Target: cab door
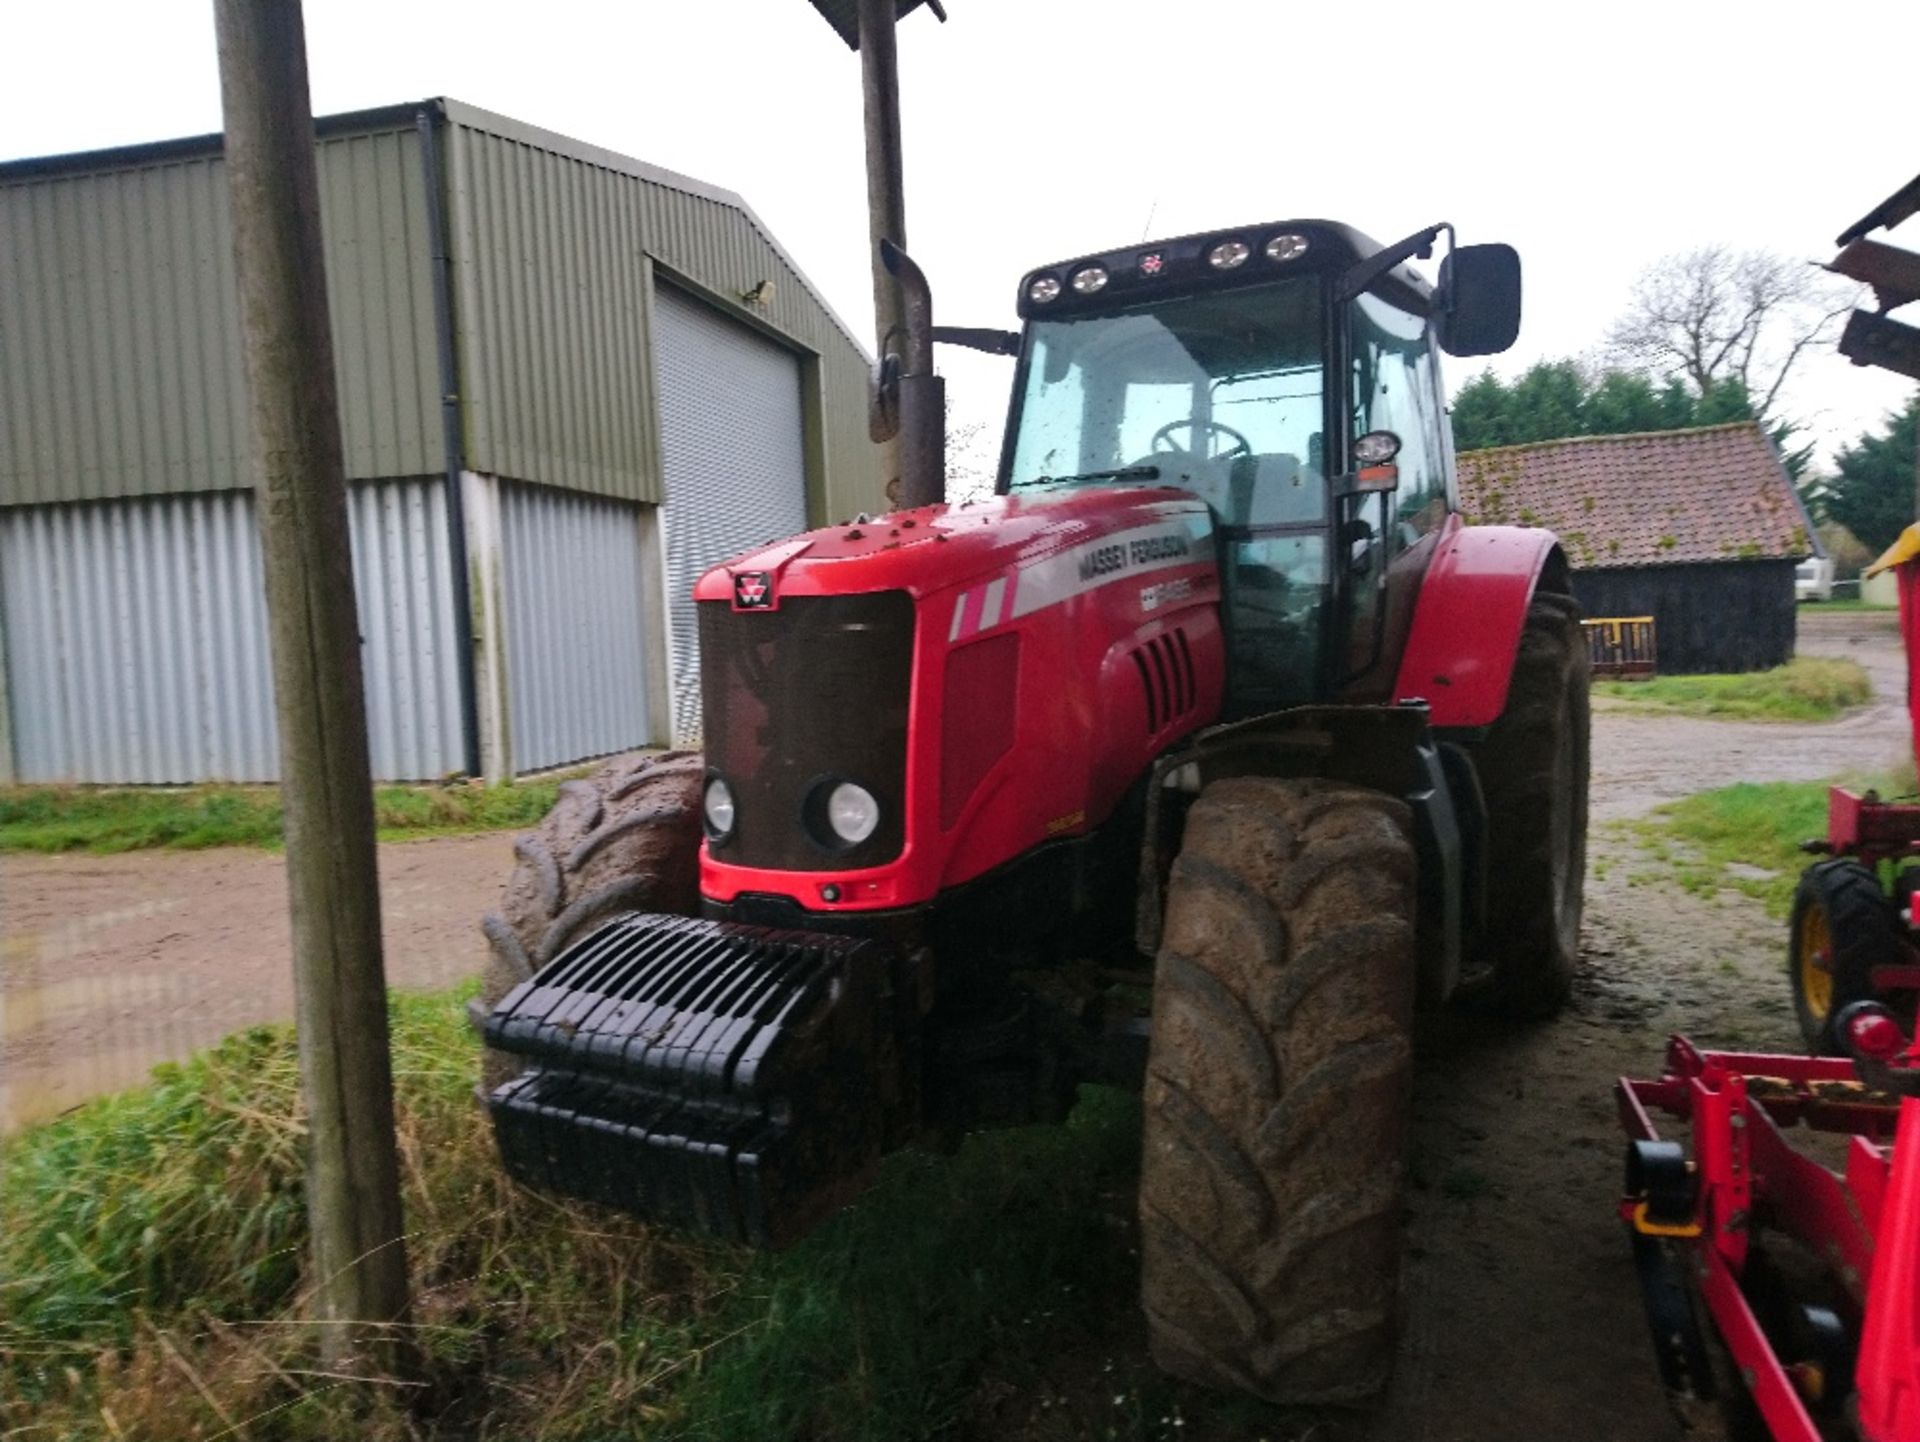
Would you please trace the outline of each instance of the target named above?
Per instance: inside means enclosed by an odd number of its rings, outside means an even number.
[[[1436,356],[1426,319],[1380,296],[1367,293],[1355,299],[1349,308],[1350,440],[1373,431],[1390,431],[1400,438],[1397,490],[1360,494],[1350,501],[1337,545],[1338,560],[1348,568],[1349,628],[1343,699],[1357,702],[1384,701],[1391,693],[1424,573],[1452,519],[1451,456]]]

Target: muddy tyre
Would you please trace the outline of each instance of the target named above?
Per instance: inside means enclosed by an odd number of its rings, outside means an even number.
[[[1797,1022],[1810,1052],[1838,1056],[1845,1053],[1831,1025],[1839,1012],[1852,1003],[1875,998],[1870,974],[1875,966],[1900,963],[1904,958],[1897,915],[1874,870],[1853,859],[1835,859],[1814,864],[1803,873],[1795,894],[1790,924],[1788,970]]]
[[[1415,861],[1407,807],[1387,794],[1327,782],[1237,778],[1212,784],[1194,804],[1170,879],[1164,936],[1156,967],[1141,1176],[1142,1290],[1155,1362],[1175,1376],[1288,1404],[1360,1400],[1383,1387],[1391,1361],[1399,1276],[1414,984]]]
[[[1590,658],[1576,603],[1566,595],[1536,594],[1525,621],[1506,707],[1473,752],[1488,813],[1486,911],[1482,956],[1491,973],[1475,1000],[1503,1015],[1540,1019],[1556,1013],[1569,997],[1578,956],[1586,863],[1590,737]]]
[[[670,752],[651,756],[629,756],[610,762],[588,777],[563,783],[554,806],[538,827],[515,840],[516,865],[506,887],[501,910],[485,917],[481,925],[488,945],[481,995],[471,1012],[477,1025],[498,1001],[574,939],[588,933],[615,912],[634,910],[691,915],[698,907],[699,790],[704,768],[698,753]],[[518,1060],[486,1048],[483,1061],[483,1084],[490,1090],[521,1070]]]

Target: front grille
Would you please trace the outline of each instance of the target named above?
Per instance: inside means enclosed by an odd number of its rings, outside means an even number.
[[[905,842],[905,777],[914,616],[911,596],[894,591],[847,596],[782,598],[777,611],[734,611],[726,601],[699,604],[704,734],[708,766],[726,779],[736,799],[736,830],[714,856],[733,864],[779,870],[850,870],[882,864],[898,856]],[[808,829],[823,808],[808,801],[843,779],[871,791],[880,804],[880,825],[866,841],[848,848]]]

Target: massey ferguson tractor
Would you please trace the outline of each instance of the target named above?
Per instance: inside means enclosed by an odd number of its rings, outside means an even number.
[[[877,416],[901,435],[905,492],[939,495],[943,465],[935,338],[1018,355],[996,496],[980,504],[925,504],[797,535],[714,567],[696,585],[705,751],[623,759],[564,787],[552,815],[521,842],[502,913],[487,918],[487,1099],[505,1166],[525,1184],[749,1243],[785,1246],[858,1196],[887,1152],[980,1128],[1062,1118],[1083,1081],[1137,1086],[1144,1095],[1142,1290],[1156,1360],[1178,1376],[1292,1403],[1363,1398],[1385,1381],[1395,1320],[1414,1009],[1460,997],[1518,1018],[1549,1014],[1568,994],[1581,916],[1588,761],[1588,663],[1561,547],[1547,531],[1462,523],[1437,356],[1498,353],[1518,331],[1519,260],[1503,245],[1452,248],[1431,287],[1405,263],[1431,252],[1442,225],[1385,248],[1342,224],[1287,220],[1126,247],[1036,269],[1019,282],[1020,333],[933,330],[926,282],[903,252],[886,251],[907,297],[903,341],[883,368]]]

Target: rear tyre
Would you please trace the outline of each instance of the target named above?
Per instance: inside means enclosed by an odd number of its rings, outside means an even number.
[[[1401,1250],[1400,1224],[1410,1092],[1415,865],[1406,806],[1379,792],[1321,781],[1238,778],[1214,783],[1193,805],[1169,884],[1165,931],[1156,970],[1141,1176],[1142,1290],[1154,1359],[1164,1370],[1195,1382],[1298,1405],[1356,1400],[1382,1388],[1391,1363]]]
[[[1897,917],[1873,870],[1853,859],[1839,859],[1819,862],[1804,871],[1797,889],[1790,921],[1788,970],[1796,1017],[1807,1047],[1817,1054],[1845,1054],[1832,1023],[1841,1011],[1854,1002],[1872,999],[1871,971],[1876,965],[1900,962],[1902,953]]]
[[[477,1027],[496,1004],[571,941],[594,930],[615,912],[636,910],[692,916],[698,907],[699,791],[704,769],[699,753],[669,752],[656,755],[621,757],[587,777],[562,784],[555,805],[538,827],[514,841],[517,864],[507,884],[502,907],[480,923],[489,946],[480,995],[470,1012]],[[506,1054],[484,1048],[482,1080],[489,1091],[521,1071],[521,1063]]]
[[[1586,861],[1590,730],[1590,660],[1576,602],[1564,595],[1536,594],[1528,609],[1505,709],[1473,752],[1487,807],[1487,907],[1483,954],[1492,974],[1477,997],[1491,1009],[1513,1017],[1540,1018],[1556,1013],[1569,997],[1578,956]]]

